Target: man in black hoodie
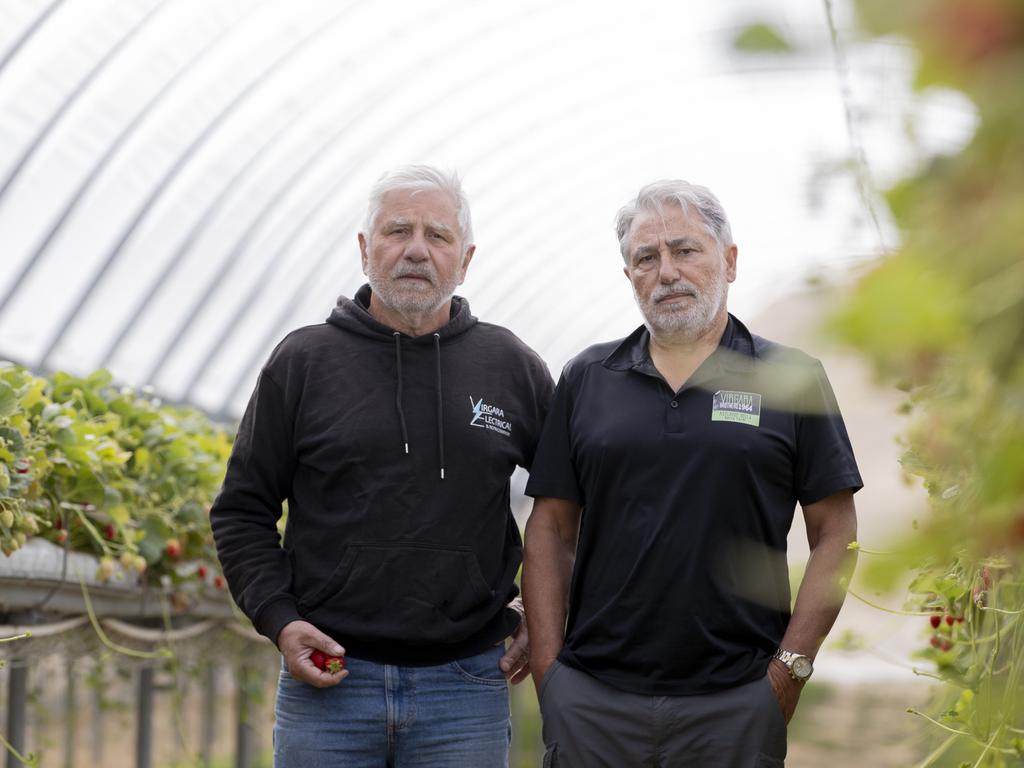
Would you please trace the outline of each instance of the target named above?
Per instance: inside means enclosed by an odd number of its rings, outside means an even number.
[[[218,553],[234,599],[260,632],[276,643],[284,658],[276,706],[275,765],[506,766],[510,734],[507,679],[517,683],[527,675],[527,640],[514,581],[522,556],[521,538],[509,507],[510,476],[517,465],[529,469],[554,384],[542,360],[507,329],[477,321],[455,290],[463,281],[475,250],[468,205],[457,178],[422,165],[386,173],[373,189],[359,246],[368,282],[352,299],[341,298],[326,323],[292,331],[269,356],[240,425],[224,483],[210,515]],[[319,669],[313,659],[319,653],[344,657],[344,670]],[[289,513],[282,543],[276,526],[286,499]]]

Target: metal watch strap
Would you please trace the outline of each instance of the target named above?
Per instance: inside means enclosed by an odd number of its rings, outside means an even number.
[[[810,678],[810,674],[813,674],[813,664],[808,656],[794,651],[790,651],[779,648],[773,656],[773,658],[777,659],[785,665],[791,677],[798,682],[804,682]],[[793,665],[796,659],[805,659],[811,668],[811,672],[805,677],[800,677],[795,673]]]

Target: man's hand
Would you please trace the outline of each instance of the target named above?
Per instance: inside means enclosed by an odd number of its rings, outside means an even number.
[[[329,687],[339,684],[349,673],[345,668],[336,673],[322,671],[313,664],[311,655],[315,649],[332,656],[344,656],[345,650],[339,644],[308,622],[297,620],[287,624],[278,635],[277,644],[292,677],[319,688]]]
[[[804,684],[792,679],[785,665],[780,661],[773,658],[769,663],[767,675],[777,699],[786,723],[788,724],[793,716]]]
[[[521,599],[516,598],[507,606],[517,611],[520,617],[520,624],[512,635],[512,641],[499,663],[500,668],[510,683],[514,685],[523,681],[530,673],[530,653],[528,629]]]

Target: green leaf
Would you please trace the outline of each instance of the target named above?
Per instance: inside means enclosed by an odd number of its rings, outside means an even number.
[[[90,469],[83,467],[79,469],[71,491],[72,500],[78,502],[84,502],[92,504],[97,507],[103,507],[105,499],[105,489],[103,484],[97,476]]]
[[[21,454],[24,450],[24,440],[19,430],[4,426],[0,426],[0,438],[9,449],[15,454]]]
[[[764,22],[747,25],[733,40],[733,46],[735,50],[745,53],[769,53],[776,54],[793,52],[796,48],[773,26]]]
[[[19,399],[15,390],[6,381],[0,380],[0,417],[5,417],[13,414],[18,407]]]

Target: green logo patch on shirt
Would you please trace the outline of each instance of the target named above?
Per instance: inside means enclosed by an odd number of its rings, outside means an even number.
[[[741,423],[759,427],[761,408],[761,394],[736,391],[718,390],[713,396],[711,420]]]

